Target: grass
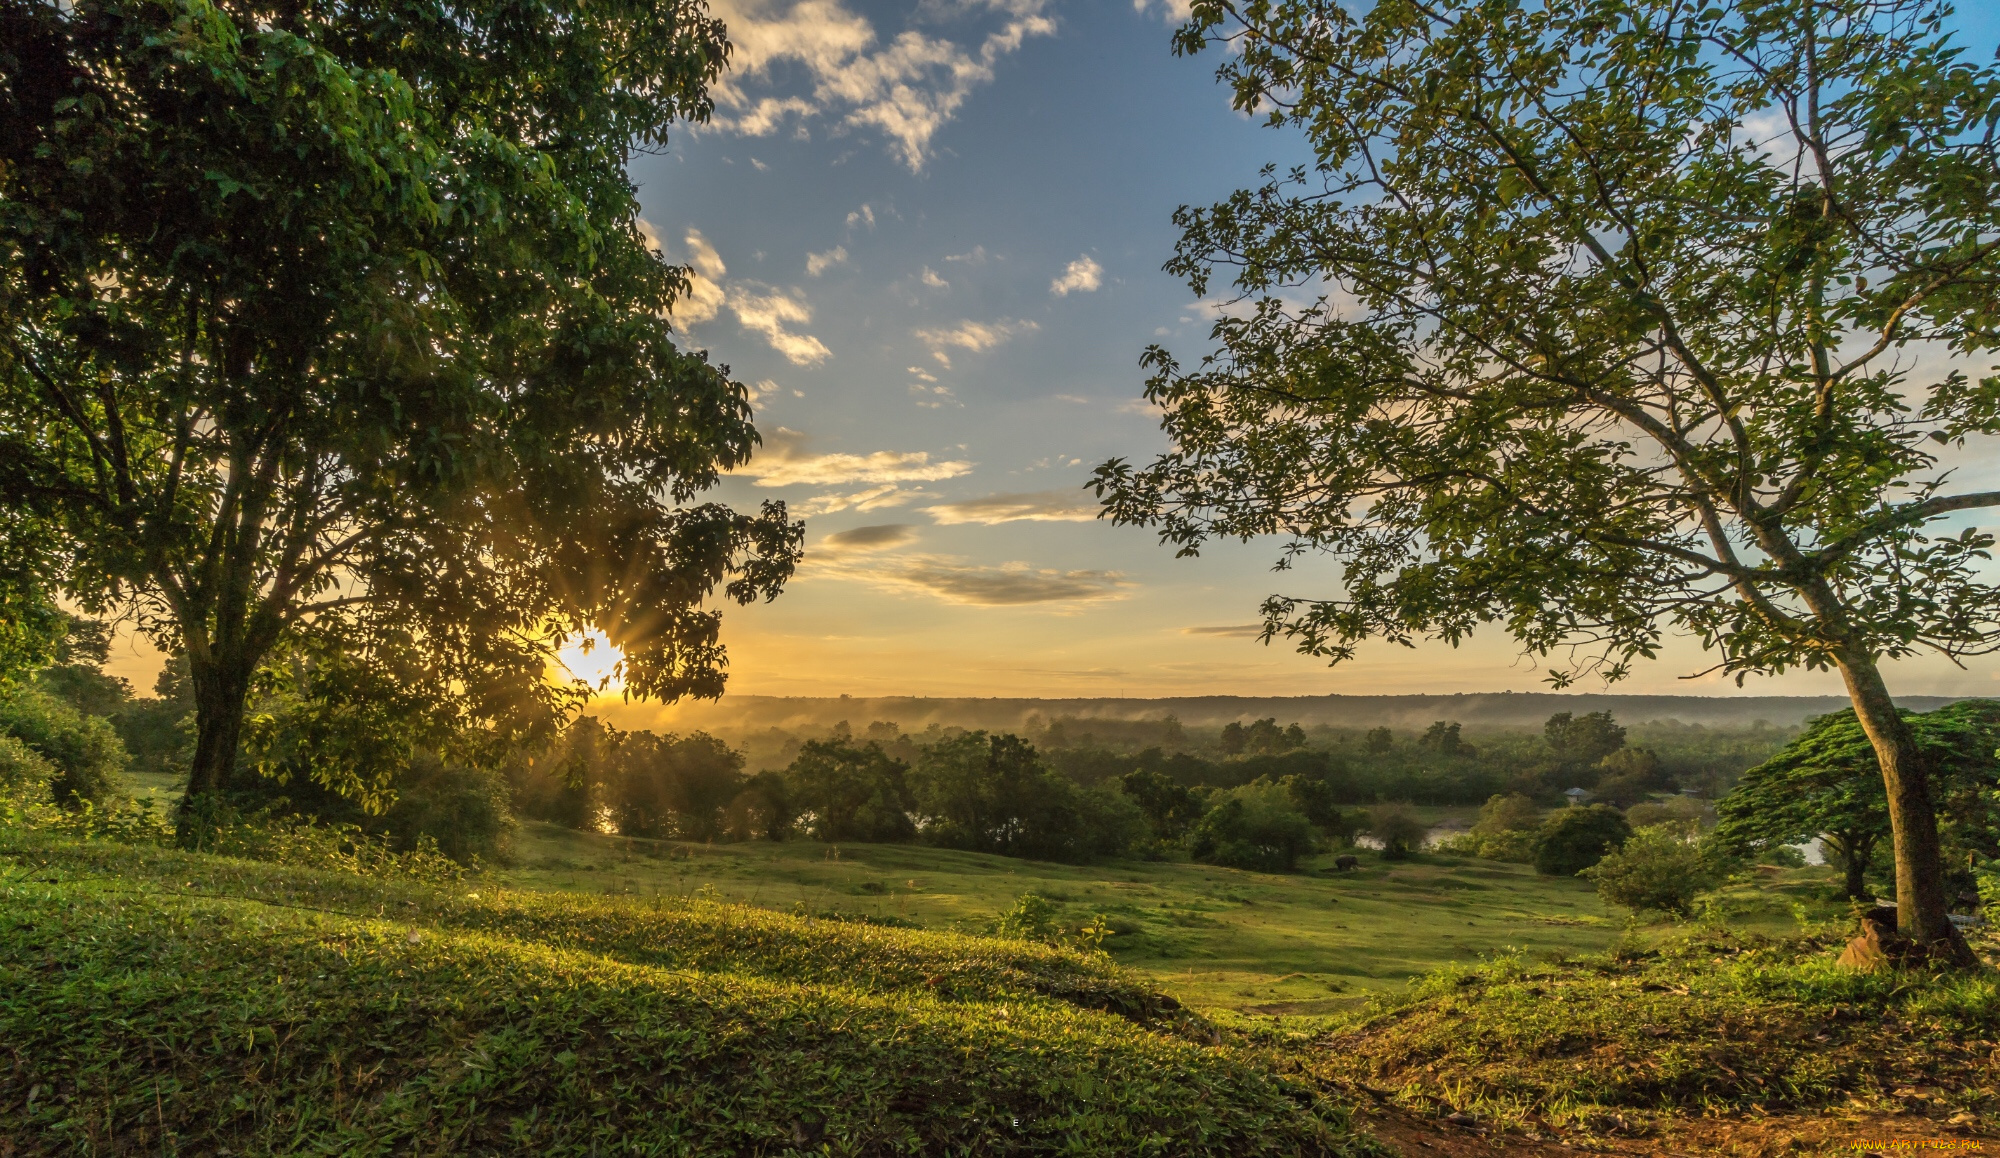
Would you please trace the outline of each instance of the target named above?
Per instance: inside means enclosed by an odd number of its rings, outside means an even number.
[[[0,829],[0,1135],[31,1153],[296,1153],[485,1152],[691,1154],[1359,1154],[1371,1149],[1337,1104],[1169,1004],[1102,956],[1032,944],[799,917],[706,900],[526,894],[488,882],[442,888]]]
[[[1615,951],[1553,965],[1512,958],[1432,974],[1406,995],[1296,1045],[1304,1066],[1332,1089],[1374,1092],[1422,1114],[1456,1112],[1528,1130],[1643,1135],[1678,1118],[1844,1109],[1883,1114],[1919,1114],[1971,1128],[2000,1108],[2000,975],[1856,973],[1833,965],[1846,931],[1777,938],[1699,927],[1656,937],[1652,948],[1632,939]]]
[[[704,896],[787,911],[834,912],[937,929],[984,931],[1025,892],[1056,901],[1070,926],[1103,914],[1113,932],[1104,945],[1115,959],[1187,1005],[1206,1011],[1285,1016],[1329,1014],[1358,1005],[1374,994],[1402,990],[1414,974],[1507,951],[1542,957],[1606,949],[1624,923],[1607,912],[1587,882],[1540,877],[1524,866],[1432,855],[1390,864],[1364,850],[1359,870],[1335,872],[1331,856],[1314,858],[1297,874],[1265,874],[1186,863],[1125,861],[1073,866],[899,845],[827,845],[809,841],[709,845],[627,839],[529,823],[517,843],[516,866],[496,874],[514,888],[643,898]]]

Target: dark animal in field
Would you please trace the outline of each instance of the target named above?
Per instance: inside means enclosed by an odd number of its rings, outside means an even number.
[[[1356,856],[1349,854],[1344,854],[1337,857],[1335,861],[1335,866],[1338,871],[1349,871],[1358,867],[1359,861]]]

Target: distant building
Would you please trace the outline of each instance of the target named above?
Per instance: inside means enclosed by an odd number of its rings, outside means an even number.
[[[1584,804],[1592,798],[1592,793],[1580,787],[1571,787],[1564,794],[1571,806]]]

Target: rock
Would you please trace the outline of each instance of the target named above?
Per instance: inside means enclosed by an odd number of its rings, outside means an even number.
[[[1861,933],[1848,943],[1837,961],[1839,967],[1861,972],[1873,972],[1893,967],[1894,961],[1884,944],[1885,936],[1881,927],[1872,921],[1863,921]],[[1901,939],[1890,933],[1888,939]]]
[[[1906,968],[1934,962],[1953,962],[1956,951],[1964,942],[1924,945],[1904,937],[1896,931],[1896,908],[1879,905],[1862,916],[1860,933],[1847,944],[1837,961],[1840,967],[1866,972],[1889,968]]]

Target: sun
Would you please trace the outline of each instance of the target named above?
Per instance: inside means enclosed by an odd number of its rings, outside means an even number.
[[[598,694],[622,691],[622,682],[617,675],[617,667],[622,660],[622,651],[597,629],[592,629],[583,635],[573,639],[557,651],[557,659],[571,677],[583,680]]]

